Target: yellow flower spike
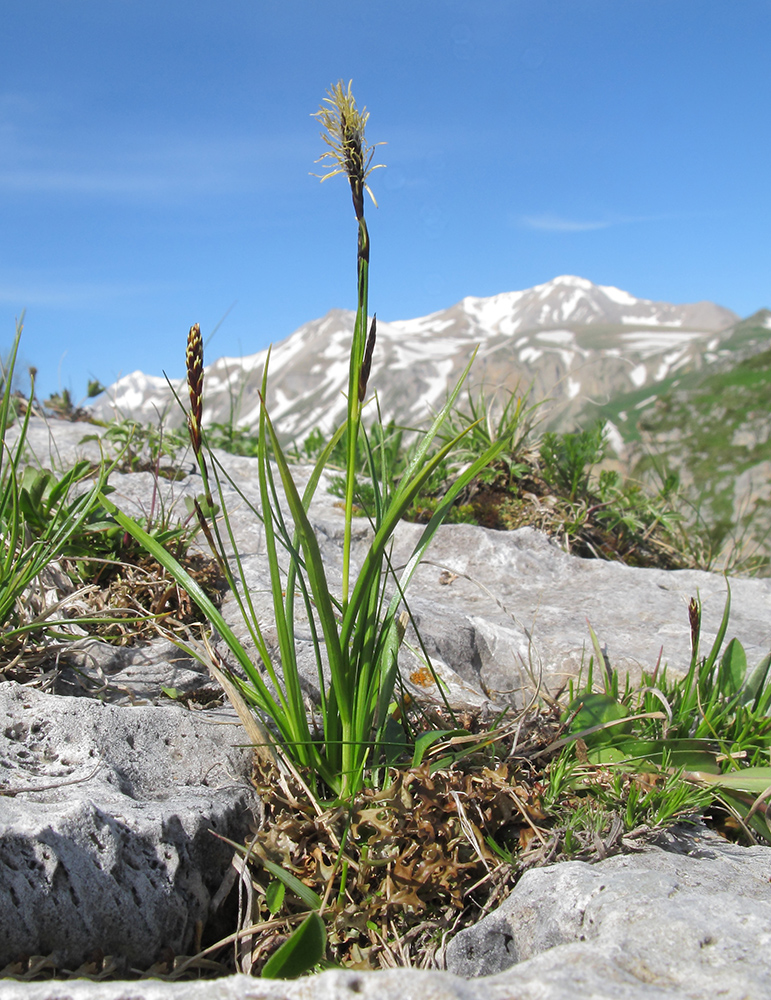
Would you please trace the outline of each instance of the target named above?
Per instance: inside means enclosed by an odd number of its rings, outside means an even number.
[[[363,190],[367,191],[376,207],[377,202],[366,181],[371,172],[385,164],[372,164],[375,148],[386,143],[377,143],[372,147],[366,143],[365,130],[369,115],[365,107],[359,112],[351,88],[353,84],[350,80],[346,91],[342,79],[329,90],[321,108],[313,114],[322,127],[321,138],[330,147],[316,162],[331,160],[329,164],[324,164],[328,172],[320,177],[321,182],[342,172],[349,177],[357,220],[363,218]]]

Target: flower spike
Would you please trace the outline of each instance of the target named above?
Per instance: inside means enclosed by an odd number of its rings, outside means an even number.
[[[376,207],[377,203],[373,194],[366,181],[371,172],[385,164],[372,164],[375,147],[386,143],[377,143],[373,146],[368,145],[365,138],[365,129],[369,116],[365,108],[359,111],[349,83],[346,92],[342,79],[329,90],[324,102],[328,107],[323,106],[312,116],[317,118],[323,130],[321,134],[323,141],[330,147],[316,162],[320,163],[329,159],[331,163],[324,165],[328,172],[319,178],[323,181],[342,172],[349,177],[357,220],[363,218],[363,190],[367,191]]]

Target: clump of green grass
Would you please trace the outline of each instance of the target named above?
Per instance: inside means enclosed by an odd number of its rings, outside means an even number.
[[[433,447],[448,418],[469,368],[430,427],[414,445],[409,464],[395,484],[387,473],[387,430],[365,433],[362,421],[376,336],[376,321],[368,319],[370,238],[363,210],[375,153],[364,137],[369,113],[358,109],[350,88],[340,83],[331,89],[317,116],[327,148],[321,159],[330,166],[323,180],[342,173],[349,182],[357,230],[357,311],[350,353],[347,418],[316,459],[307,487],[300,494],[268,412],[269,362],[263,373],[257,453],[260,485],[260,506],[241,494],[242,499],[262,523],[270,571],[274,616],[279,646],[280,672],[272,659],[253,606],[238,555],[228,564],[226,540],[232,541],[222,490],[224,473],[211,452],[202,421],[203,393],[203,346],[199,326],[191,327],[187,349],[190,441],[205,485],[204,501],[196,506],[198,518],[227,575],[257,653],[256,664],[216,609],[180,565],[137,524],[103,498],[116,520],[151,552],[191,594],[229,646],[235,665],[210,664],[226,681],[229,691],[275,728],[277,748],[302,771],[314,792],[348,801],[388,759],[399,649],[404,632],[403,595],[430,541],[450,509],[456,496],[502,449],[497,443],[487,449],[449,486],[401,575],[395,577],[387,553],[395,528],[439,465],[468,432],[468,428]],[[344,525],[342,579],[339,589],[328,576],[307,511],[323,472],[344,437]],[[322,733],[312,732],[301,687],[295,640],[295,615],[303,611],[313,634],[321,700]],[[373,537],[362,566],[352,567],[351,544],[357,480],[357,459],[363,452],[372,496]],[[279,502],[283,493],[292,519],[286,522]],[[216,504],[222,510],[223,522],[209,516]],[[288,571],[281,568],[280,555],[288,560]]]
[[[60,477],[25,466],[26,443],[32,406],[22,405],[13,390],[14,372],[23,325],[19,322],[9,358],[2,373],[2,397],[0,401],[0,629],[0,653],[5,671],[23,660],[33,639],[38,648],[61,636],[62,621],[53,622],[59,605],[47,603],[40,594],[40,578],[54,563],[76,547],[92,525],[98,506],[98,494],[105,488],[109,469],[103,464],[90,488],[85,485],[93,470],[84,463],[79,463]],[[35,370],[30,372],[30,399],[34,398]],[[18,425],[12,442],[9,431],[15,420]]]
[[[102,435],[85,434],[81,442],[98,441],[112,449],[118,458],[117,471],[127,473],[147,471],[152,472],[155,476],[173,481],[183,479],[186,474],[182,467],[185,455],[189,448],[189,440],[185,431],[167,427],[162,418],[156,423],[143,424],[130,418],[116,418],[107,424]]]
[[[618,673],[606,666],[596,635],[591,633],[595,650],[585,687],[570,685],[570,701],[564,716],[567,726],[562,755],[553,767],[563,785],[584,791],[596,801],[612,793],[636,819],[642,808],[658,825],[669,822],[683,810],[701,814],[708,809],[722,809],[751,842],[757,837],[771,843],[771,821],[767,808],[771,793],[771,652],[749,673],[745,651],[736,637],[724,645],[732,603],[729,589],[721,625],[709,651],[701,653],[701,606],[697,597],[689,603],[692,655],[688,671],[681,677],[669,677],[666,667],[658,666],[633,689],[628,680],[622,691]],[[600,663],[600,691],[594,690],[594,671]],[[620,794],[624,781],[637,791]]]
[[[123,645],[156,635],[155,623],[161,618],[171,627],[185,627],[200,618],[200,612],[162,569],[107,512],[99,498],[112,492],[107,480],[113,470],[136,471],[147,467],[147,458],[140,460],[138,448],[149,445],[156,482],[144,527],[158,544],[173,551],[215,600],[219,599],[218,581],[208,561],[189,555],[189,548],[198,528],[197,521],[182,521],[164,504],[157,484],[163,447],[168,448],[170,438],[161,431],[154,434],[128,422],[113,422],[104,433],[115,453],[109,460],[104,453],[97,464],[81,459],[64,470],[43,467],[27,447],[30,418],[41,409],[35,400],[35,369],[31,369],[28,397],[15,387],[14,372],[23,328],[19,323],[11,352],[0,375],[0,677],[35,684],[54,660],[65,663],[70,643],[86,634]],[[64,419],[75,419],[75,413],[64,414]],[[84,441],[101,438],[87,434]]]

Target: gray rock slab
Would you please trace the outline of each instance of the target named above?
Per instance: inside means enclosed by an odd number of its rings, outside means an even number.
[[[499,910],[454,937],[447,950],[448,971],[392,970],[373,973],[331,971],[285,984],[235,976],[205,983],[67,983],[1,984],[3,1000],[204,1000],[347,1000],[354,996],[372,1000],[617,1000],[765,1000],[770,996],[771,848],[741,848],[709,835],[680,834],[668,837],[664,847],[651,847],[634,856],[618,856],[593,865],[575,861],[528,872]]]
[[[471,981],[443,972],[397,969],[371,973],[328,971],[315,976],[286,983],[252,978],[240,975],[201,983],[163,983],[148,981],[121,983],[60,982],[56,983],[0,983],[2,1000],[353,1000],[527,1000],[703,1000],[713,1000],[713,995],[677,991],[640,981],[627,975],[613,962],[601,956],[586,955],[580,947],[568,946],[561,952],[559,965],[536,960],[513,973]],[[746,1000],[767,1000],[767,994],[747,995]]]
[[[724,997],[728,1000],[771,996],[771,847],[744,848],[721,840],[715,834],[669,836],[668,849],[652,846],[635,855],[616,856],[595,864],[569,862],[527,872],[499,910],[454,937],[446,952],[447,969],[467,978],[499,973],[508,968],[522,973],[536,956],[557,965],[565,948],[573,954],[579,942],[588,954],[602,957],[634,980],[675,995]]]
[[[684,674],[690,662],[690,630],[687,609],[689,598],[699,595],[703,603],[702,650],[708,650],[719,629],[727,594],[726,581],[721,575],[698,571],[672,571],[632,568],[619,563],[581,559],[567,554],[541,532],[528,528],[506,533],[464,525],[441,527],[428,553],[427,562],[418,569],[407,596],[416,611],[420,628],[450,667],[495,700],[532,686],[531,677],[541,675],[552,692],[587,664],[592,651],[589,624],[594,629],[612,666],[638,679],[642,669],[653,670],[660,655],[672,674]],[[744,644],[751,667],[771,650],[771,580],[731,578],[732,602],[727,640],[735,635]],[[419,536],[420,525],[401,524],[393,561],[401,564]],[[448,570],[458,577],[443,585]]]
[[[137,642],[127,646],[117,646],[91,638],[76,640],[61,647],[49,688],[53,693],[70,696],[96,697],[105,702],[130,705],[155,704],[169,704],[162,688],[173,689],[185,695],[206,690],[215,695],[217,686],[212,682],[207,668],[169,641],[159,638]]]
[[[98,462],[102,454],[98,439],[104,434],[104,428],[85,422],[73,422],[35,417],[31,417],[28,426],[26,440],[27,457],[29,462],[51,470],[60,472],[68,469],[77,461],[81,459]],[[6,432],[6,442],[12,446],[18,438],[19,426],[15,425]],[[97,440],[83,442],[84,437],[96,437]]]
[[[259,806],[248,778],[251,760],[240,725],[227,714],[209,715],[174,706],[126,708],[92,700],[49,695],[8,682],[0,685],[0,968],[24,954],[50,955],[63,968],[76,968],[95,948],[120,957],[137,968],[148,968],[164,946],[182,955],[192,946],[197,921],[207,921],[211,901],[231,861],[232,851],[212,834],[216,832],[237,840],[245,835]]]

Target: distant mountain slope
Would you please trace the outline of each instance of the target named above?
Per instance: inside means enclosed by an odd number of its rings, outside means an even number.
[[[733,535],[745,556],[755,551],[762,556],[771,555],[771,312],[764,310],[736,325],[718,353],[702,369],[665,380],[652,394],[634,404],[630,397],[617,398],[601,415],[611,418],[629,443],[627,460],[640,476],[656,465],[677,470],[685,483],[692,486],[705,520],[712,525],[716,542]]]
[[[562,276],[534,288],[483,298],[466,297],[451,308],[417,319],[378,324],[378,338],[369,385],[378,395],[383,415],[412,425],[424,421],[432,408],[439,407],[478,344],[479,351],[469,384],[511,388],[533,386],[533,400],[550,397],[556,404],[550,424],[564,427],[575,421],[589,400],[607,401],[629,390],[655,385],[676,372],[700,368],[704,356],[719,351],[739,318],[733,312],[708,302],[680,306],[640,299],[611,286],[598,286],[580,277]],[[275,423],[284,440],[301,439],[317,426],[328,432],[344,415],[349,345],[353,326],[354,313],[334,309],[324,317],[307,323],[272,349],[268,404]],[[207,367],[205,383],[205,420],[227,422],[234,413],[237,423],[254,427],[259,413],[258,392],[267,351],[242,358],[222,358]],[[117,381],[108,392],[109,401],[93,406],[95,416],[110,417],[113,406],[125,415],[148,421],[167,408],[174,423],[181,420],[163,379],[136,372]]]

